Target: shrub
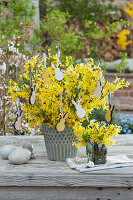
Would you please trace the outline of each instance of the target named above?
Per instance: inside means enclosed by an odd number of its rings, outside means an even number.
[[[82,45],[80,38],[80,35],[77,35],[72,31],[65,28],[67,22],[67,18],[69,18],[69,17],[68,13],[62,12],[59,10],[53,10],[49,12],[48,12],[44,18],[43,18],[41,23],[42,31],[44,32],[46,40],[44,43],[45,43],[45,48],[50,48],[51,52],[51,53],[55,54],[57,50],[56,47],[57,46],[59,45],[61,49],[62,55],[62,60],[64,61],[66,56],[70,56],[71,55],[73,57],[77,55],[81,51]]]

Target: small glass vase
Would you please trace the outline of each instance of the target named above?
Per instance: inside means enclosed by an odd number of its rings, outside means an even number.
[[[86,152],[86,153],[88,157],[88,161],[90,161],[95,162],[93,163],[97,165],[100,164],[105,164],[106,162],[107,151],[107,147],[103,144],[98,144],[94,143],[93,146],[88,142],[87,141]]]

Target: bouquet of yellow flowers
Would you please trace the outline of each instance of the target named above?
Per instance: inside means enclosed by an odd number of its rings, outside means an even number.
[[[79,123],[88,118],[88,116],[94,108],[98,109],[102,108],[108,110],[106,118],[110,121],[111,120],[110,115],[113,108],[111,105],[107,106],[108,99],[108,95],[120,88],[126,87],[130,84],[117,78],[111,83],[105,80],[101,68],[93,63],[93,59],[89,59],[89,63],[85,64],[81,63],[74,66],[70,57],[66,57],[66,64],[61,64],[60,59],[60,52],[58,49],[58,55],[51,55],[49,51],[47,57],[45,53],[43,57],[38,55],[30,59],[24,66],[23,73],[18,78],[18,82],[11,81],[10,84],[9,91],[14,102],[19,98],[23,103],[22,109],[24,113],[24,116],[30,126],[38,126],[43,125],[45,134],[44,135],[47,152],[50,160],[64,160],[68,157],[74,157],[76,152],[75,146],[72,146],[72,141],[74,141],[76,136],[79,138],[79,144],[81,145],[87,141],[84,138],[84,130]],[[102,126],[93,123],[85,130],[89,141],[99,142],[99,138],[103,138],[104,145],[113,144],[111,139],[114,133],[118,133],[119,129],[115,125],[110,125],[107,130]],[[19,112],[15,122],[15,128],[20,130],[21,115]],[[96,129],[100,129],[98,135],[94,134]],[[75,137],[73,134],[72,129],[74,128]],[[111,133],[111,131],[115,132]]]
[[[36,56],[31,58],[24,66],[23,72],[18,78],[18,82],[10,81],[9,91],[12,97],[13,102],[17,98],[22,99],[24,103],[22,108],[24,115],[28,122],[30,126],[39,126],[45,121],[50,127],[54,127],[58,123],[62,113],[62,117],[69,113],[65,119],[67,125],[72,128],[78,123],[75,123],[83,119],[87,119],[88,116],[94,108],[97,109],[103,108],[104,110],[108,108],[107,102],[108,94],[112,93],[120,88],[126,87],[130,84],[125,82],[125,80],[121,80],[118,78],[112,83],[105,81],[102,71],[99,66],[97,66],[93,63],[93,59],[89,59],[89,62],[86,64],[81,63],[74,66],[71,63],[71,58],[66,57],[66,63],[64,64],[59,63],[58,55],[52,55],[49,53],[47,57]],[[32,103],[29,99],[34,92],[34,102]]]
[[[77,147],[82,146],[86,146],[86,151],[89,161],[93,161],[96,164],[104,164],[106,163],[107,147],[108,146],[114,145],[115,143],[114,137],[117,137],[121,129],[120,126],[119,126],[112,124],[108,124],[104,122],[99,122],[95,120],[90,120],[87,126],[83,128],[83,124],[82,124],[79,122],[76,123],[74,129],[74,133],[78,138],[79,139],[78,142],[74,142],[73,145],[74,143]]]
[[[90,120],[90,121],[86,128],[83,128],[82,124],[80,122],[76,122],[75,126],[74,127],[74,132],[75,134],[79,139],[78,143],[75,143],[76,146],[86,146],[88,141],[92,146],[96,143],[97,144],[102,144],[106,146],[111,146],[115,144],[114,136],[117,137],[121,129],[120,126],[119,126],[112,124],[108,124],[108,125],[104,122],[99,122],[95,120]]]

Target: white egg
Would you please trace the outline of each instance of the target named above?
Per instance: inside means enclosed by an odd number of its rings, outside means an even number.
[[[11,163],[14,164],[24,164],[28,162],[30,158],[31,154],[31,152],[29,150],[25,149],[18,149],[10,153],[8,158]]]
[[[17,149],[17,147],[13,145],[6,145],[4,146],[0,149],[1,158],[2,157],[4,159],[8,159],[9,154],[13,151]]]
[[[33,150],[33,144],[29,142],[25,142],[23,145],[23,149],[28,149],[32,154]]]

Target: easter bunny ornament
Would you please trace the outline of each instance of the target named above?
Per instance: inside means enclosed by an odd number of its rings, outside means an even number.
[[[55,78],[59,81],[63,80],[63,71],[62,73],[59,67],[60,63],[60,49],[58,46],[58,56],[57,65],[57,69],[53,63],[51,63],[52,66],[55,70]]]
[[[61,117],[59,121],[56,126],[56,129],[59,131],[63,131],[65,128],[65,121],[68,116],[68,111],[64,116],[64,118],[62,113],[60,113],[60,115]]]
[[[81,100],[82,102],[83,100],[79,98],[78,100],[78,104],[76,104],[76,103],[73,99],[72,102],[76,107],[77,112],[76,113],[79,118],[83,118],[86,114],[86,110],[82,108],[82,106],[80,104]]]
[[[93,95],[94,95],[98,98],[99,96],[99,99],[102,95],[102,92],[105,85],[105,82],[101,83],[100,78],[97,82],[98,84],[97,88],[94,90],[93,91]]]
[[[108,96],[109,108],[106,113],[105,118],[107,122],[111,122],[112,121],[112,117],[113,111],[115,107],[114,105],[111,105],[111,92]]]
[[[55,70],[55,78],[59,81],[63,80],[63,72],[61,72],[60,68],[57,67],[57,69],[53,63],[51,63],[52,66]]]
[[[21,131],[21,118],[23,114],[23,112],[19,113],[20,112],[17,112],[17,116],[14,124],[14,128],[19,131],[20,129]]]
[[[105,118],[107,122],[111,122],[112,121],[112,117],[113,111],[115,107],[114,105],[109,104],[109,110],[107,110],[105,117]]]
[[[31,87],[31,93],[29,98],[29,102],[32,106],[35,102],[35,96],[36,86],[35,85]]]

